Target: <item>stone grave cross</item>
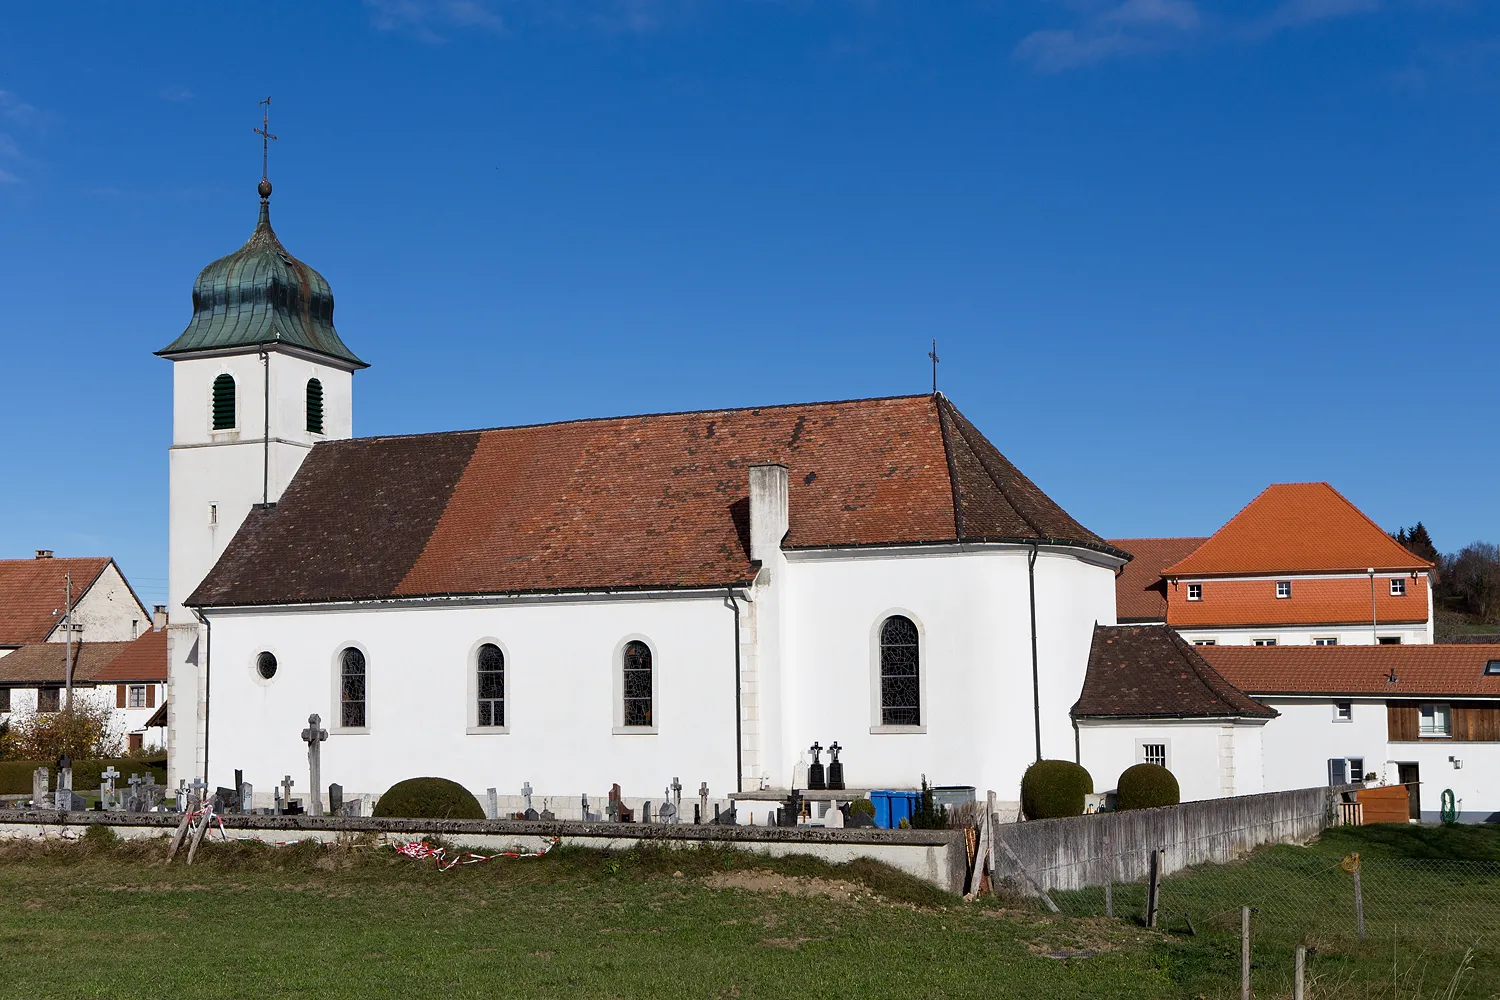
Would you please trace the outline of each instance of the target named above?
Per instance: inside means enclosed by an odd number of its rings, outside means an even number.
[[[699,822],[708,823],[707,812],[709,789],[706,782],[701,782],[699,792],[700,803]]]
[[[100,773],[101,783],[101,808],[111,810],[116,808],[115,798],[115,780],[122,775],[112,764]]]
[[[532,807],[533,788],[528,781],[523,783],[521,791],[525,804],[525,811],[530,811]]]
[[[33,792],[32,803],[34,809],[46,809],[48,805],[49,768],[44,767],[37,767],[33,773]]]
[[[187,786],[189,794],[185,802],[180,799],[178,805],[179,810],[185,811],[189,807],[202,808],[204,803],[204,795],[208,787],[207,783],[200,777],[195,776],[194,780]]]
[[[294,785],[294,781],[289,775],[285,775],[280,785],[280,802],[278,814],[286,810],[290,805],[291,790]]]
[[[301,738],[308,743],[308,755],[310,774],[310,816],[322,816],[320,749],[321,743],[329,738],[326,729],[321,728],[320,717],[316,712],[308,716],[308,727],[302,731]]]

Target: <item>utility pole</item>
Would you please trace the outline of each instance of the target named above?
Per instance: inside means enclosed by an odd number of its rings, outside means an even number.
[[[65,708],[68,713],[72,713],[73,705],[73,687],[72,683],[73,675],[73,624],[71,618],[71,571],[65,573],[65,599],[63,623],[65,630],[65,685],[66,689]]]

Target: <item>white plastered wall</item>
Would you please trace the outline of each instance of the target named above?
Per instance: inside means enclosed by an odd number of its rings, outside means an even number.
[[[1124,769],[1144,761],[1140,748],[1142,743],[1162,743],[1167,747],[1167,766],[1178,780],[1182,801],[1192,801],[1232,795],[1254,794],[1266,790],[1261,771],[1262,726],[1257,722],[1220,719],[1186,720],[1080,720],[1078,727],[1081,762],[1093,777],[1096,791],[1114,790]]]
[[[110,561],[91,586],[87,580],[74,580],[75,599],[72,617],[75,625],[74,640],[87,642],[130,641],[151,628],[151,616],[132,592],[115,564]],[[47,638],[52,642],[66,642],[66,633],[60,623]]]

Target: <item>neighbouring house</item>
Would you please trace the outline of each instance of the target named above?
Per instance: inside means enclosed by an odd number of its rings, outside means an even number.
[[[131,640],[151,629],[153,620],[113,560],[106,557],[76,558],[55,558],[51,550],[38,550],[34,559],[0,559],[0,658],[24,646],[39,643],[66,643],[65,604],[71,579],[72,613],[72,634],[75,642],[119,642]]]
[[[1433,642],[1432,564],[1406,550],[1327,483],[1272,484],[1209,538],[1114,539],[1110,544],[1136,556],[1117,581],[1117,607],[1121,623],[1164,622],[1198,645],[1354,645],[1429,643]]]
[[[152,745],[165,746],[166,734],[164,723],[151,721],[165,698],[167,676],[166,631],[151,629],[133,641],[85,641],[72,644],[73,698],[110,708],[113,727],[124,739],[128,750]],[[67,644],[39,641],[14,650],[0,661],[0,719],[62,710],[66,703]]]
[[[1176,773],[1185,799],[1350,783],[1405,784],[1411,791],[1411,818],[1439,819],[1444,791],[1451,792],[1460,821],[1500,823],[1500,645],[1371,645],[1342,647],[1191,645],[1167,625],[1097,626],[1082,695],[1073,710],[1080,762],[1091,771],[1100,790],[1111,788],[1124,768],[1140,762],[1161,763]]]

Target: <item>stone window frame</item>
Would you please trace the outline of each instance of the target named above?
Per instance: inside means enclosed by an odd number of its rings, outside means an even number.
[[[332,654],[330,675],[331,685],[331,703],[332,707],[330,723],[327,727],[330,735],[369,735],[371,731],[372,683],[374,659],[366,645],[356,640],[347,640],[337,643]],[[343,675],[343,653],[348,648],[358,649],[364,658],[364,677],[365,683],[364,698],[365,722],[364,726],[352,727],[342,725],[343,715],[342,683]]]
[[[261,687],[268,687],[274,684],[282,669],[282,656],[273,645],[264,645],[256,648],[249,658],[248,665],[249,673],[253,681]],[[269,653],[276,660],[276,671],[270,679],[262,676],[259,667],[259,660],[262,653]]]
[[[514,717],[513,684],[514,660],[508,645],[496,637],[491,635],[478,638],[470,646],[466,655],[466,735],[509,735]],[[504,726],[479,726],[478,721],[478,656],[480,648],[487,644],[495,645],[504,657],[504,691],[503,695],[505,722]]]
[[[929,652],[926,627],[923,619],[908,607],[890,607],[876,616],[869,631],[870,722],[869,733],[875,735],[926,734],[930,715],[930,703],[928,697]],[[881,635],[886,621],[895,616],[905,617],[915,625],[918,635],[918,706],[920,723],[915,725],[888,725],[883,722],[882,685],[882,655]]]
[[[660,703],[662,667],[661,647],[648,636],[638,633],[632,633],[621,638],[614,646],[611,662],[611,671],[613,679],[613,735],[657,735],[660,731]],[[625,726],[624,707],[624,651],[631,642],[644,643],[651,655],[651,726]]]

